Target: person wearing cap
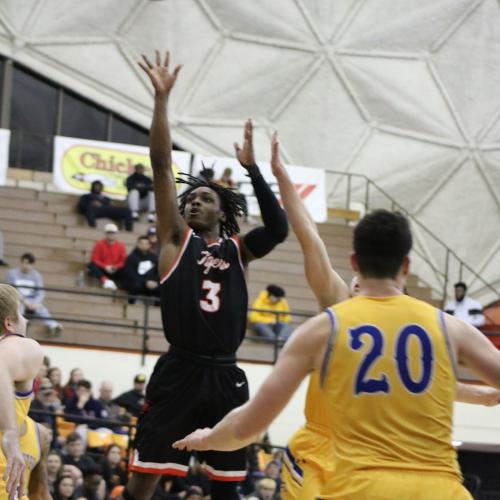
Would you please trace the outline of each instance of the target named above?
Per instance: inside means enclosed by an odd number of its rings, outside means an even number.
[[[466,296],[467,286],[464,282],[457,282],[454,286],[455,300],[451,300],[446,304],[444,309],[446,313],[450,314],[476,327],[484,326],[485,320],[482,309],[482,306],[476,301]]]
[[[147,231],[147,236],[150,243],[150,251],[156,255],[160,254],[159,253],[159,247],[158,242],[157,231],[155,226],[150,226]]]
[[[36,397],[32,402],[30,406],[29,416],[35,421],[49,426],[53,432],[57,431],[55,411],[56,413],[62,409],[62,402],[58,399],[52,384],[48,378],[44,378],[41,382]],[[46,412],[53,412],[50,414],[44,412]],[[53,441],[55,441],[55,435]]]
[[[126,181],[126,185],[128,192],[127,202],[133,218],[136,221],[139,217],[139,211],[143,210],[148,210],[148,222],[152,223],[156,221],[155,210],[155,204],[152,178],[144,174],[145,166],[139,163],[134,166],[134,173],[127,177]]]
[[[271,340],[276,339],[287,340],[292,332],[292,328],[289,324],[290,320],[289,310],[289,306],[285,296],[285,292],[283,288],[277,285],[271,284],[265,290],[261,291],[258,297],[253,304],[251,313],[249,315],[249,323],[258,336]]]
[[[103,288],[113,290],[117,290],[117,279],[119,279],[127,257],[125,244],[117,239],[118,227],[113,223],[108,223],[105,227],[105,238],[101,240],[97,241],[92,251],[91,261],[87,266],[90,273],[102,283]]]
[[[139,374],[134,377],[133,383],[134,385],[132,390],[123,393],[114,400],[118,405],[122,407],[130,414],[135,417],[138,417],[144,404],[145,398],[145,394],[146,376],[143,374]]]
[[[78,205],[79,212],[86,216],[88,223],[90,227],[96,227],[96,219],[101,218],[109,218],[118,221],[123,221],[124,226],[127,231],[133,231],[133,220],[131,210],[127,207],[118,207],[112,205],[112,200],[102,193],[104,186],[101,181],[95,180],[91,185],[90,192],[81,196]]]

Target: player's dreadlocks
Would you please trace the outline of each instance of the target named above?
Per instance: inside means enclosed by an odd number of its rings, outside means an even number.
[[[224,187],[218,184],[192,176],[188,174],[182,173],[176,180],[178,183],[185,184],[189,187],[178,197],[180,201],[179,206],[179,210],[183,216],[189,193],[195,189],[201,187],[207,187],[216,192],[220,200],[221,207],[227,219],[220,223],[220,236],[226,237],[230,237],[235,234],[239,233],[240,229],[236,217],[247,215],[247,206],[245,197],[233,189]]]

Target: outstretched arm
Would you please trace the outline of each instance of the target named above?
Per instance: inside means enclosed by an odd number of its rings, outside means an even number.
[[[324,356],[328,338],[331,330],[331,324],[325,312],[315,317],[310,319],[298,328],[286,344],[273,371],[264,382],[254,397],[242,406],[230,412],[213,429],[207,428],[198,430],[173,444],[174,448],[192,450],[210,450],[229,451],[239,449],[253,442],[259,434],[263,433],[282,410],[307,374],[313,369],[318,369]]]
[[[237,158],[240,163],[247,171],[251,181],[259,206],[264,226],[253,229],[242,238],[242,247],[243,259],[245,263],[256,258],[260,258],[266,255],[278,244],[284,241],[288,233],[288,222],[285,214],[274,194],[262,176],[256,163],[253,148],[253,127],[250,118],[245,124],[243,148],[236,143],[234,145]]]
[[[277,133],[275,132],[272,138],[272,152],[271,163],[272,171],[278,182],[282,203],[292,227],[301,246],[304,257],[304,266],[306,276],[309,286],[315,295],[321,310],[349,298],[349,290],[343,279],[332,269],[325,245],[318,233],[317,227],[294,186],[281,160]]]
[[[139,61],[139,65],[149,77],[155,92],[153,117],[150,132],[150,154],[153,177],[157,217],[157,231],[160,244],[160,257],[159,270],[161,275],[167,270],[177,255],[183,235],[188,227],[179,212],[175,182],[172,170],[172,146],[167,113],[168,99],[181,68],[179,64],[171,73],[169,69],[169,53],[167,52],[162,63],[160,52],[156,50],[156,60],[154,65],[143,54],[143,63]]]

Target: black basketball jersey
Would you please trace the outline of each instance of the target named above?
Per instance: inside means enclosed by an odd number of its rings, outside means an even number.
[[[162,278],[160,286],[162,323],[167,341],[175,347],[203,355],[233,355],[243,340],[246,328],[248,301],[248,295],[244,268],[241,259],[238,237],[223,239],[208,244],[189,228],[184,237],[179,254],[171,267]]]

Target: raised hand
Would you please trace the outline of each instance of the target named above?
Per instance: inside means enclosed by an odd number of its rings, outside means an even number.
[[[1,447],[4,455],[7,461],[4,473],[2,478],[6,485],[6,489],[9,500],[16,498],[22,498],[25,493],[24,489],[26,465],[19,446],[19,436],[17,432],[7,431],[2,434]]]
[[[195,450],[201,451],[205,451],[209,449],[207,442],[207,438],[210,434],[212,432],[212,428],[204,428],[202,429],[198,429],[184,438],[173,443],[173,448],[190,451]]]
[[[272,136],[271,155],[271,169],[274,176],[277,177],[281,174],[286,173],[286,169],[281,160],[279,147],[279,143],[278,136],[277,132],[274,132]]]
[[[144,62],[138,62],[139,65],[145,72],[148,75],[157,94],[162,94],[168,96],[175,83],[179,72],[182,66],[178,65],[174,68],[173,72],[170,72],[169,67],[170,54],[167,50],[162,64],[160,52],[156,49],[155,53],[156,57],[156,62],[154,66],[144,54],[142,57]]]
[[[238,143],[234,142],[235,153],[238,160],[243,167],[247,168],[255,165],[255,159],[253,147],[253,127],[251,119],[249,119],[245,122],[244,131],[244,138],[243,147],[241,148]]]

